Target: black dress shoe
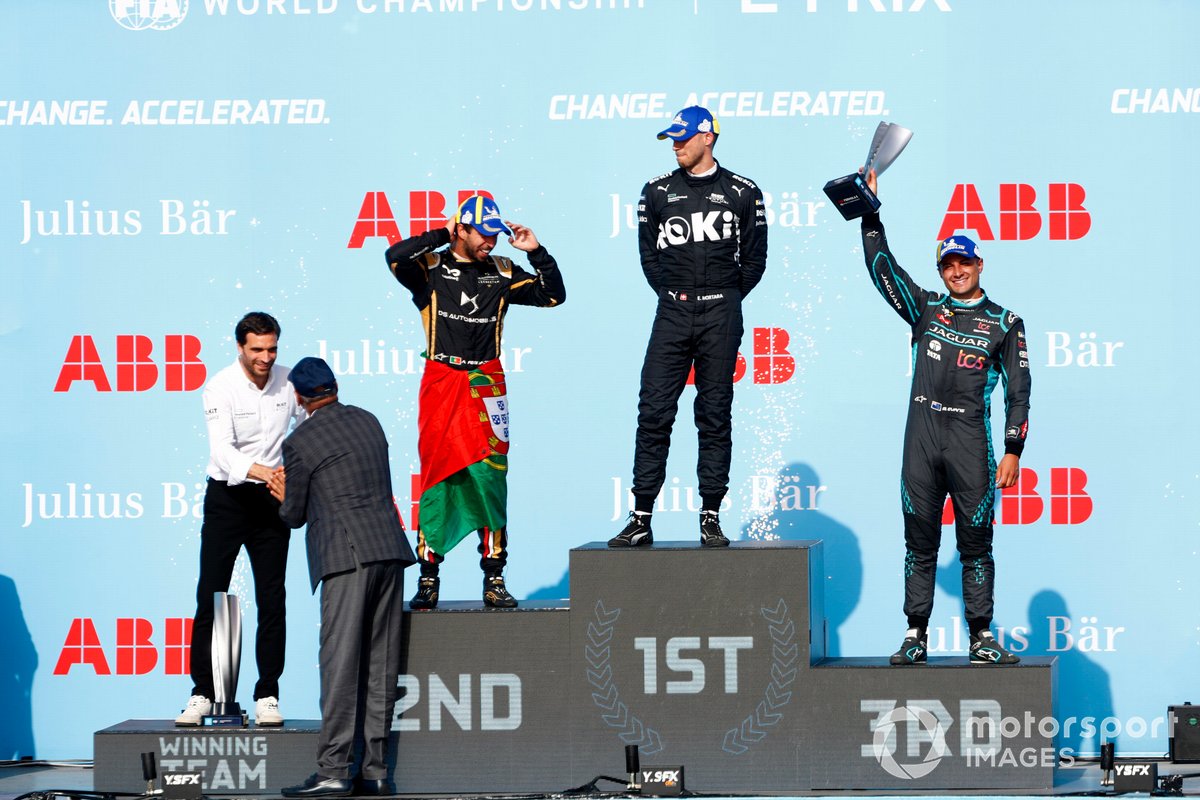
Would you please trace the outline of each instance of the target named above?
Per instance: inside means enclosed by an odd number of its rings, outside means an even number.
[[[348,797],[353,795],[353,782],[349,779],[327,778],[314,773],[301,784],[296,786],[287,787],[281,790],[281,794],[286,797],[300,797],[304,798],[321,797]]]
[[[396,793],[394,783],[386,778],[380,779],[370,779],[360,778],[357,783],[356,796],[394,796]]]

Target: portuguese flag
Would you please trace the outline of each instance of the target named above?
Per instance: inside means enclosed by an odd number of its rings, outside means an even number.
[[[504,373],[497,358],[473,370],[458,370],[436,361],[426,360],[419,396],[418,445],[421,464],[421,492],[417,521],[428,545],[438,554],[445,555],[466,536],[483,527],[498,529],[506,525],[507,492],[508,412]]]

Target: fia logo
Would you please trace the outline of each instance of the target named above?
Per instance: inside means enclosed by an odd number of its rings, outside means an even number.
[[[188,0],[109,0],[110,13],[115,21],[123,27],[130,31],[151,30],[168,30],[180,24],[188,13]]]

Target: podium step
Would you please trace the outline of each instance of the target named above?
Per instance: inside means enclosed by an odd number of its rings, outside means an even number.
[[[251,723],[247,728],[176,728],[172,719],[131,719],[97,732],[94,737],[94,778],[96,791],[126,792],[144,790],[145,782],[142,776],[141,753],[155,752],[159,775],[174,772],[204,772],[204,794],[219,796],[251,794],[277,794],[280,788],[300,783],[313,772],[320,720],[286,720],[283,727],[258,728]]]
[[[684,766],[688,790],[704,793],[778,793],[851,790],[902,791],[1047,791],[1054,785],[1053,705],[1056,659],[1030,658],[1010,667],[970,665],[964,657],[935,657],[922,667],[891,667],[884,658],[826,658],[820,541],[739,541],[724,549],[704,549],[696,542],[661,542],[647,548],[611,549],[598,541],[570,551],[570,602],[525,603],[513,610],[484,609],[480,602],[444,603],[436,611],[406,612],[403,670],[392,741],[396,788],[401,794],[556,793],[603,775],[623,775],[625,745],[637,745],[643,768]],[[317,721],[290,721],[281,729],[180,731],[168,721],[130,721],[96,733],[95,784],[99,791],[141,791],[140,752],[154,751],[166,765],[206,769],[206,794],[273,794],[314,772]]]

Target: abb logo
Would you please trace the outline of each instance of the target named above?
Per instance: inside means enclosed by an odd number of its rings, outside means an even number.
[[[790,336],[784,328],[769,328],[754,328],[752,334],[752,356],[753,364],[752,381],[756,384],[777,384],[787,382],[795,375],[795,358],[789,353]],[[739,350],[732,380],[736,383],[745,377],[749,365],[745,357]],[[694,385],[694,369],[689,372],[687,385]]]
[[[386,237],[390,246],[403,238],[385,191],[366,192],[348,243],[347,249],[360,249],[368,238]],[[444,222],[466,198],[476,194],[493,199],[491,194],[482,190],[458,190],[456,203],[448,210],[445,195],[435,191],[410,191],[408,204],[409,236],[416,236],[435,228],[443,227]]]
[[[411,524],[409,530],[416,530],[419,522],[419,501],[421,493],[421,475],[418,473],[411,474],[410,491],[411,500],[410,505]]]
[[[164,621],[164,641],[160,647],[153,642],[154,628],[150,621],[142,618],[120,618],[116,619],[114,656],[116,667],[114,671],[91,618],[76,618],[72,622],[54,670],[53,675],[67,675],[76,666],[89,666],[96,675],[142,675],[150,673],[158,664],[161,650],[164,675],[185,675],[190,673],[190,643],[193,620],[189,618],[169,618]]]
[[[999,185],[999,239],[1005,241],[1021,241],[1034,238],[1042,231],[1043,214],[1035,205],[1038,199],[1036,190],[1031,185],[1014,183]],[[1047,190],[1045,220],[1048,224],[1048,238],[1052,240],[1074,240],[1082,238],[1089,232],[1091,225],[1090,213],[1082,206],[1086,191],[1077,183],[1051,183]],[[974,184],[959,184],[955,187],[938,235],[938,239],[944,239],[959,230],[970,229],[976,232],[980,240],[996,240],[995,234]]]
[[[193,391],[203,387],[207,374],[206,367],[200,359],[201,341],[193,335],[171,334],[164,336],[161,373],[163,389],[170,392]],[[142,335],[117,335],[116,340],[116,392],[143,392],[159,383],[160,367],[153,359],[154,343],[149,337]],[[72,339],[54,387],[54,392],[69,392],[76,381],[90,382],[98,392],[111,392],[113,388],[92,336],[88,335],[76,335]]]
[[[1093,500],[1086,491],[1087,475],[1083,469],[1071,467],[1056,467],[1050,469],[1049,505],[1049,522],[1053,525],[1077,525],[1089,520],[1093,510]],[[1026,525],[1039,521],[1045,514],[1047,497],[1038,492],[1039,475],[1033,469],[1021,468],[1017,484],[1002,491],[999,506],[999,522],[1008,525]],[[942,524],[953,524],[954,516],[951,501],[947,499],[943,511]]]

